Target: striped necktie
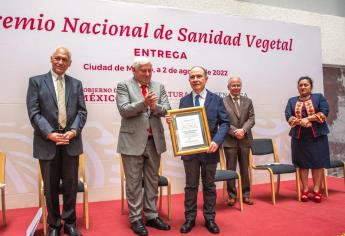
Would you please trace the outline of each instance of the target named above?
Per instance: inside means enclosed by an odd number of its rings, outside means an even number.
[[[235,111],[238,116],[240,115],[239,99],[239,98],[240,97],[234,97],[234,101],[235,109],[237,111]]]
[[[67,119],[66,111],[65,96],[65,90],[63,85],[62,78],[61,76],[58,76],[57,81],[57,91],[58,109],[58,122],[60,127],[64,129],[66,127]]]

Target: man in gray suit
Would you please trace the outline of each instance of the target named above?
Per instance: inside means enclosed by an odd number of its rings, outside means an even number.
[[[249,164],[249,154],[253,138],[251,130],[255,123],[255,115],[252,100],[247,97],[240,95],[242,86],[241,78],[237,77],[231,77],[228,82],[228,89],[230,93],[229,95],[223,98],[224,104],[229,115],[230,119],[230,128],[223,144],[227,169],[232,170],[236,170],[237,162],[238,160],[242,180],[243,192],[243,201],[247,204],[251,205],[254,203],[250,197]],[[233,206],[236,202],[236,198],[237,194],[234,180],[228,181],[227,187],[229,196],[228,203],[229,206]]]
[[[166,151],[166,146],[163,127],[161,120],[170,108],[168,98],[164,86],[157,82],[151,81],[152,73],[152,63],[148,58],[142,57],[138,57],[134,59],[133,68],[133,78],[118,83],[116,100],[118,109],[121,116],[121,124],[118,141],[117,152],[121,154],[123,162],[126,181],[126,192],[129,209],[129,218],[132,230],[139,235],[147,235],[148,232],[143,223],[141,216],[142,208],[146,219],[146,226],[154,227],[160,230],[170,230],[170,226],[161,220],[158,216],[156,205],[156,200],[158,192],[159,168],[160,164],[161,154]],[[145,192],[142,194],[142,187]]]
[[[68,48],[60,47],[55,50],[51,57],[52,68],[48,73],[30,78],[29,83],[26,100],[28,113],[30,121],[34,129],[33,146],[33,157],[39,159],[39,162],[44,184],[44,189],[48,213],[49,235],[53,236],[60,235],[61,223],[61,218],[64,220],[64,230],[65,234],[76,236],[81,235],[76,226],[76,215],[75,210],[77,189],[78,185],[78,172],[79,156],[83,151],[81,132],[86,122],[87,114],[82,85],[80,81],[66,74],[65,73],[71,64],[71,55]],[[59,189],[61,179],[64,187],[63,198],[63,210],[61,217],[59,203]]]

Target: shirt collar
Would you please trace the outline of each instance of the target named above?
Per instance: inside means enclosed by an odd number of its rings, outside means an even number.
[[[54,81],[56,81],[59,76],[60,75],[58,75],[52,70],[51,69],[51,73]],[[65,78],[65,74],[62,74],[61,76],[64,81]]]
[[[134,78],[135,81],[138,85],[140,89],[142,86],[142,84]],[[150,83],[152,82],[149,82],[146,86],[146,88],[149,88],[150,87]]]
[[[207,90],[205,89],[198,94],[196,92],[192,91],[193,98],[195,98],[196,95],[198,95],[202,98],[200,99],[205,99],[207,94]]]
[[[236,97],[239,99],[240,99],[240,95],[238,96],[234,96],[231,94],[228,95],[232,98],[233,101]]]

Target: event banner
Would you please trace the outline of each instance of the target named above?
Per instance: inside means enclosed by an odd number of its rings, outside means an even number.
[[[287,99],[298,94],[297,81],[299,77],[307,75],[314,79],[314,92],[322,92],[323,88],[322,78],[320,28],[272,21],[268,21],[208,13],[197,12],[135,4],[93,0],[56,1],[40,0],[12,0],[2,4],[0,11],[0,83],[0,150],[6,152],[7,158],[6,174],[8,195],[10,199],[19,199],[16,204],[36,205],[38,161],[32,158],[32,138],[33,130],[28,119],[25,101],[29,77],[46,73],[51,69],[50,57],[57,46],[65,46],[72,52],[72,65],[66,73],[81,80],[84,86],[85,100],[89,113],[87,122],[83,132],[84,152],[87,156],[87,178],[92,200],[114,199],[119,198],[119,155],[115,154],[121,118],[115,102],[117,82],[132,78],[132,61],[137,56],[147,56],[153,61],[153,72],[152,79],[165,85],[172,108],[177,108],[180,98],[189,93],[191,89],[188,80],[188,73],[191,66],[201,65],[208,70],[207,89],[223,97],[228,95],[227,84],[229,77],[238,76],[242,78],[243,85],[242,92],[253,100],[256,117],[256,123],[253,131],[255,137],[270,137],[276,140],[281,157],[281,161],[286,163],[291,162],[288,132],[289,128],[285,120],[284,111]],[[168,150],[163,155],[163,172],[172,179],[174,193],[182,192],[185,183],[183,166],[180,158],[174,157],[168,127],[164,124]],[[254,182],[269,181],[259,176],[255,176]]]

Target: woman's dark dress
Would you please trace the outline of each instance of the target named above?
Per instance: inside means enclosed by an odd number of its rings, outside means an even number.
[[[330,165],[330,156],[328,140],[327,134],[321,134],[315,135],[315,126],[320,124],[316,124],[312,127],[308,128],[297,126],[293,129],[300,129],[297,135],[291,135],[291,141],[292,161],[295,166],[301,168],[309,169],[328,168]],[[302,111],[302,118],[308,117],[305,106],[303,106]],[[316,106],[315,101],[313,101],[314,107],[317,110],[319,110],[317,104]],[[294,108],[289,110],[294,114]],[[326,126],[326,123],[322,124]]]

